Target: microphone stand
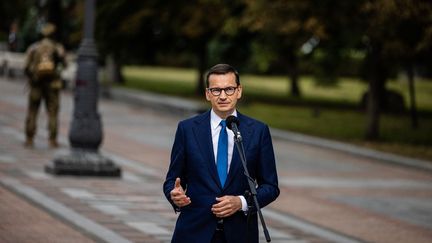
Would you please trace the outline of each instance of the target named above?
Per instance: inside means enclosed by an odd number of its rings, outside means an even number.
[[[240,132],[234,132],[234,140],[241,159],[244,171],[244,173],[247,178],[251,194],[253,198],[254,204],[257,210],[263,229],[264,234],[267,242],[271,242],[271,239],[263,216],[258,202],[257,197],[256,185],[254,179],[250,177],[247,167],[245,153]]]

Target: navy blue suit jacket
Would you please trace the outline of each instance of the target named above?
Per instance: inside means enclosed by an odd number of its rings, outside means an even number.
[[[180,211],[173,236],[172,242],[199,243],[209,243],[215,231],[218,220],[211,211],[212,205],[216,203],[215,198],[226,195],[242,195],[249,189],[247,180],[243,172],[243,167],[235,144],[232,159],[225,185],[222,187],[219,180],[214,155],[212,143],[210,121],[210,110],[202,114],[180,122],[178,126],[172,150],[170,166],[163,187],[165,195],[174,208]],[[257,198],[261,208],[276,200],[279,194],[278,182],[273,147],[268,126],[258,121],[238,113],[239,127],[243,140],[247,161],[247,166],[251,177],[257,181]],[[244,212],[240,211],[224,219],[224,232],[227,240],[234,243],[251,242],[258,242],[258,224],[256,214],[253,214],[248,227],[247,218]],[[182,186],[191,200],[191,204],[178,209],[170,198],[170,192],[173,188],[177,177],[181,179]]]

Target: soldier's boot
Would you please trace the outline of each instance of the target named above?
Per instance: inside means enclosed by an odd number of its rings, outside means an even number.
[[[32,148],[34,146],[33,139],[32,137],[27,137],[25,143],[24,141],[24,146],[28,148]]]

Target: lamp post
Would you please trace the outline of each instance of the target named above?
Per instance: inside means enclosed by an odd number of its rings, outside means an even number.
[[[84,32],[84,37],[79,47],[77,64],[78,64],[74,95],[74,108],[73,115],[69,132],[69,140],[71,147],[70,155],[60,156],[55,158],[50,165],[45,166],[45,171],[52,174],[61,175],[109,176],[117,177],[121,175],[121,169],[117,166],[108,158],[104,157],[98,153],[98,149],[102,142],[103,135],[102,128],[102,124],[97,106],[99,85],[97,76],[98,70],[97,58],[98,56],[93,36],[94,28],[95,4],[95,0],[85,0],[85,7]]]

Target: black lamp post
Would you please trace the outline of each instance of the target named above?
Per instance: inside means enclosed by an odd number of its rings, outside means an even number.
[[[97,108],[99,84],[97,75],[98,71],[97,57],[98,56],[93,37],[94,25],[95,0],[86,0],[85,5],[84,34],[84,38],[81,43],[78,52],[78,64],[74,95],[74,107],[73,116],[69,133],[69,140],[71,147],[71,154],[55,158],[50,165],[45,166],[45,171],[49,173],[60,175],[110,176],[121,176],[121,169],[117,166],[109,159],[102,156],[98,153],[98,149],[102,141],[103,136],[101,119]]]

